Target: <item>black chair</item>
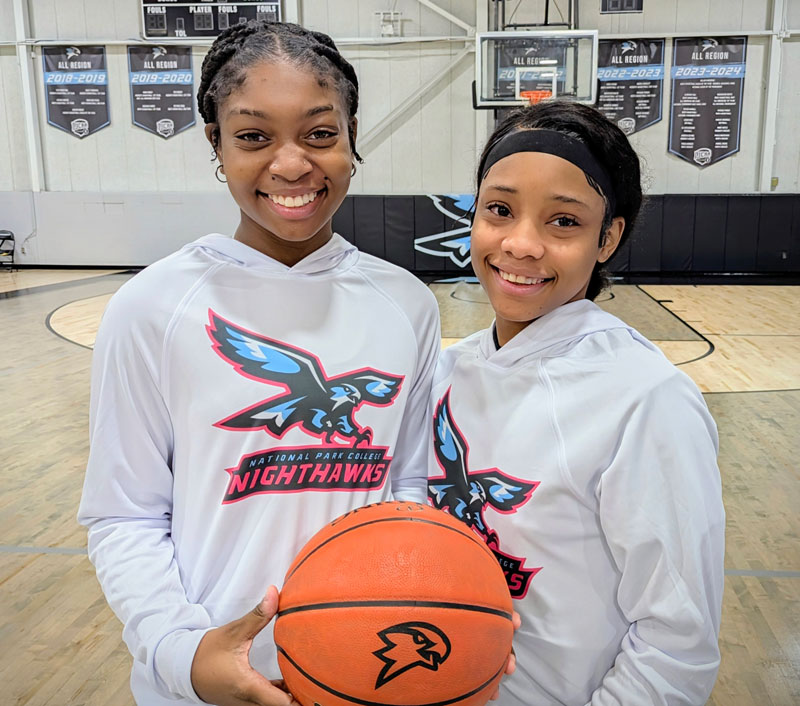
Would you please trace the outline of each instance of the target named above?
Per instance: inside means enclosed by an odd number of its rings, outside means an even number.
[[[11,270],[14,266],[15,246],[15,238],[13,232],[6,230],[0,230],[0,267],[7,265]]]

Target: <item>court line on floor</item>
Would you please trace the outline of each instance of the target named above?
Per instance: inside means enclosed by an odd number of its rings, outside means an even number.
[[[101,279],[123,275],[135,275],[140,270],[134,270],[130,269],[112,273],[56,283],[0,292],[0,300],[16,298],[21,296],[43,292],[52,291],[94,283]]]
[[[673,301],[668,299],[662,300],[657,299],[642,288],[641,285],[635,285],[637,289],[655,302],[671,315],[697,335],[702,340],[707,344],[708,350],[703,354],[693,359],[677,363],[674,365],[679,366],[698,361],[715,353],[715,346],[705,335],[693,327],[674,312],[664,305]]]
[[[74,303],[83,301],[94,297],[86,297],[74,300],[58,306],[58,307],[50,312],[45,319],[45,326],[49,332],[67,342],[91,351],[93,347],[80,343],[63,335],[54,329],[51,324],[51,318],[61,309]],[[107,296],[107,294],[102,294],[94,296]]]
[[[17,545],[0,545],[0,553],[40,554],[55,554],[78,555],[86,555],[88,551],[84,548],[58,547],[15,546]]]
[[[35,554],[85,555],[88,553],[85,548],[59,547],[48,547],[5,545],[0,545],[0,553]],[[728,576],[760,577],[767,578],[800,578],[800,571],[762,570],[753,570],[725,569],[724,574]]]
[[[771,578],[800,578],[800,571],[787,571],[765,570],[748,570],[726,569],[724,573],[728,576],[760,577]]]
[[[783,392],[800,392],[800,388],[785,388],[783,389],[751,390],[723,390],[711,392],[702,392],[703,396],[737,394],[765,394]]]

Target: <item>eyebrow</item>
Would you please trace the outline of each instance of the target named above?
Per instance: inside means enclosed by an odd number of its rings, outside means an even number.
[[[588,204],[583,201],[567,195],[556,194],[548,197],[551,200],[569,204],[577,204],[588,208]],[[502,185],[497,185],[489,184],[486,188],[505,193],[514,194],[518,194],[519,190],[513,187]]]
[[[260,111],[241,107],[239,108],[234,108],[231,112],[232,115],[247,115],[260,118],[267,118],[267,115]]]
[[[269,115],[261,111],[242,107],[238,108],[234,108],[230,113],[234,115],[247,115],[268,120]],[[329,104],[315,107],[306,112],[306,117],[312,117],[325,112],[333,111],[333,106]]]
[[[306,114],[307,117],[312,117],[321,113],[325,112],[334,111],[333,105],[328,104],[326,105],[321,105],[313,108],[309,110]]]

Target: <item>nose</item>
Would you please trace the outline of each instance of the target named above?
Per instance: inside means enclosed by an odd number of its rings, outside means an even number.
[[[294,143],[284,143],[277,146],[270,163],[268,169],[271,176],[288,182],[295,182],[312,171],[313,167],[302,147]]]
[[[518,220],[506,233],[501,244],[503,250],[515,258],[520,260],[530,257],[536,259],[543,257],[546,248],[545,235],[537,224],[527,220]]]

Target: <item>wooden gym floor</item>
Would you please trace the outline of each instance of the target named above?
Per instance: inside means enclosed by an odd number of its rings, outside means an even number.
[[[105,604],[85,552],[85,533],[75,520],[86,458],[90,357],[98,319],[109,296],[131,275],[112,271],[46,271],[0,272],[0,462],[0,655],[0,702],[23,705],[131,705],[128,685],[130,658],[120,638],[121,627]],[[720,430],[720,460],[727,517],[726,582],[721,635],[722,667],[710,703],[716,706],[788,706],[800,703],[800,471],[800,287],[742,286],[641,286],[617,286],[599,302],[656,342],[702,389]],[[466,283],[432,284],[442,310],[444,346],[488,324],[492,312],[479,288]]]

